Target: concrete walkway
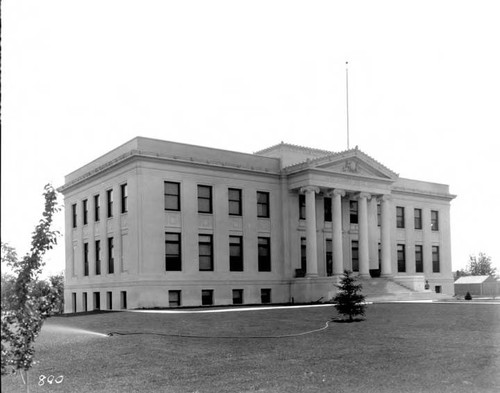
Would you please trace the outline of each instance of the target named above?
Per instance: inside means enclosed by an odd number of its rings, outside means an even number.
[[[192,309],[182,310],[176,309],[162,310],[158,309],[134,310],[126,310],[127,312],[146,313],[182,314],[197,313],[213,313],[234,312],[255,311],[259,311],[283,309],[294,309],[318,307],[333,307],[333,304],[315,304],[313,305],[268,306],[256,307],[242,307],[199,309]],[[488,301],[482,301],[478,300],[472,301],[454,301],[450,300],[446,301],[427,299],[423,299],[421,300],[377,300],[364,302],[368,305],[373,304],[389,304],[393,303],[398,304],[404,303],[413,304],[465,304],[470,305],[474,304],[485,305],[500,305],[500,299],[496,299]]]

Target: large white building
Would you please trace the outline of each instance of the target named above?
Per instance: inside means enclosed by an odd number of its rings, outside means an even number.
[[[432,292],[453,294],[450,241],[450,202],[453,198],[447,185],[404,179],[357,148],[339,152],[320,150],[282,143],[253,154],[249,154],[137,137],[68,175],[59,190],[64,193],[66,212],[66,267],[65,312],[128,308],[326,301],[333,297],[338,277],[346,268],[369,280],[385,280],[398,283],[416,292],[423,291],[426,281]]]

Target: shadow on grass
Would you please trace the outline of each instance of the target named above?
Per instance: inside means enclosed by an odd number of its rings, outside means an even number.
[[[333,318],[332,317],[331,322],[338,323],[344,323],[361,322],[366,320],[363,318],[353,318],[353,320],[338,318]]]

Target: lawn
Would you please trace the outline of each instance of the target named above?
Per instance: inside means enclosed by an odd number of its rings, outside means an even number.
[[[170,314],[118,312],[66,317],[53,317],[46,322],[36,345],[38,363],[30,373],[30,392],[284,392],[500,392],[500,305],[465,304],[376,304],[368,306],[365,321],[352,323],[329,323],[328,329],[305,335],[283,338],[254,338],[258,336],[286,335],[319,329],[336,315],[333,307],[319,307],[212,313]],[[2,392],[24,392],[20,377],[2,377]],[[104,333],[113,332],[160,333],[165,335],[145,334],[121,335],[106,337],[71,331],[70,327]],[[41,375],[64,376],[62,383],[37,385]],[[220,337],[216,338],[179,337],[175,334]]]

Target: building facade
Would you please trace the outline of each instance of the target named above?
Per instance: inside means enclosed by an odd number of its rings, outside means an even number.
[[[282,143],[253,154],[248,154],[138,137],[66,176],[60,191],[65,195],[65,235],[66,261],[65,312],[77,312],[98,309],[110,309],[327,301],[335,295],[335,283],[345,269],[355,271],[362,279],[391,280],[415,291],[423,291],[426,281],[432,291],[453,294],[450,229],[450,202],[453,198],[447,185],[404,179],[357,148],[337,153]]]

